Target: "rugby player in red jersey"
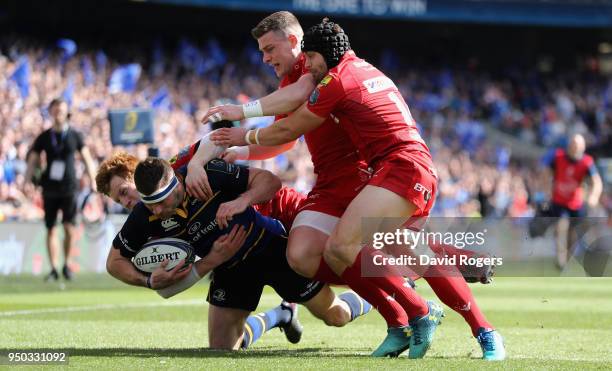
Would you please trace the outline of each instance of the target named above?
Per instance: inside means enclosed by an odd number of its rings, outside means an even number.
[[[425,355],[442,312],[438,306],[426,303],[411,290],[404,287],[402,279],[390,271],[382,277],[361,277],[361,258],[375,254],[372,248],[360,248],[361,217],[426,217],[432,205],[437,181],[428,148],[421,139],[407,107],[392,81],[371,65],[355,56],[342,29],[333,23],[326,21],[310,29],[304,37],[303,50],[306,54],[306,66],[319,83],[306,103],[290,116],[267,128],[246,132],[242,129],[220,130],[212,139],[223,145],[241,145],[255,143],[262,145],[278,145],[293,141],[301,135],[317,129],[330,119],[345,131],[373,171],[372,177],[347,208],[328,241],[325,250],[325,260],[345,281],[352,288],[378,308],[389,324],[388,336],[374,355],[396,355],[410,346],[410,358],[419,358]],[[451,307],[465,316],[483,349],[485,359],[504,359],[505,353],[501,337],[486,321],[478,310],[479,318],[470,320],[455,303],[450,303]],[[463,279],[444,276],[429,277],[428,281],[440,297],[449,297],[449,291],[466,303],[468,311],[473,298]],[[400,304],[405,312],[403,316],[385,308],[385,301]],[[265,114],[261,100],[258,114]],[[487,325],[474,328],[475,321]],[[347,190],[343,187],[337,195],[343,195]]]
[[[576,233],[575,228],[580,218],[585,216],[585,205],[582,187],[584,180],[589,178],[592,184],[590,191],[586,198],[586,204],[591,208],[596,207],[602,192],[603,184],[592,157],[585,153],[585,139],[581,134],[575,134],[569,140],[567,150],[556,149],[548,164],[553,172],[553,186],[551,207],[548,216],[559,218],[565,216],[571,217],[566,239],[562,238],[562,233],[566,230],[557,223],[557,263],[560,268],[564,268],[572,254],[576,240]],[[562,244],[565,239],[566,244]]]

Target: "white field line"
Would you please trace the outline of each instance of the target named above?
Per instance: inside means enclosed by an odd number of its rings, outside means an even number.
[[[103,304],[84,306],[77,306],[59,307],[39,309],[7,311],[0,311],[0,317],[8,317],[24,315],[31,315],[57,313],[80,312],[89,311],[123,309],[140,308],[163,307],[185,306],[200,305],[204,305],[205,301],[202,299],[194,299],[190,300],[185,300],[166,302],[147,302],[137,303],[115,304]]]

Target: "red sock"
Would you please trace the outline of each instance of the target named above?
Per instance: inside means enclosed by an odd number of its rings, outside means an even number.
[[[455,266],[447,267],[431,266],[424,278],[428,283],[440,300],[463,317],[470,327],[474,336],[477,336],[479,327],[490,328],[494,328],[486,319],[484,315],[480,310],[473,295],[464,278],[457,273],[447,272],[450,270],[457,270]]]
[[[341,276],[345,283],[360,296],[375,307],[386,321],[388,327],[399,327],[408,325],[408,317],[402,306],[383,290],[372,283],[370,278],[366,278],[362,277],[361,268],[361,253],[351,267],[346,268]]]
[[[378,266],[379,272],[372,277],[369,277],[376,286],[379,287],[394,298],[404,309],[410,319],[426,315],[429,311],[426,301],[420,296],[406,282],[402,274],[389,264],[384,266]],[[363,247],[356,260],[367,259],[365,264],[372,264],[374,256],[382,253],[372,247]]]
[[[334,285],[347,285],[329,266],[325,261],[322,256],[319,265],[319,267],[313,278],[314,280],[323,282]]]

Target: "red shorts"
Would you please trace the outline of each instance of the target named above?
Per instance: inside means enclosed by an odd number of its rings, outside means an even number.
[[[370,176],[366,169],[351,169],[351,172],[347,172],[337,173],[332,177],[327,178],[319,176],[317,182],[300,207],[298,212],[309,210],[310,211],[316,211],[340,218],[350,203],[367,184]]]
[[[282,187],[275,195],[273,199],[265,203],[254,205],[254,208],[263,215],[271,217],[280,220],[288,231],[290,230],[299,208],[302,203],[306,198],[306,196],[292,188],[286,187]]]
[[[437,178],[434,166],[430,156],[420,152],[412,151],[410,152],[397,152],[388,156],[377,164],[368,185],[377,186],[390,190],[414,204],[418,208],[413,217],[427,217],[433,205],[437,188]]]

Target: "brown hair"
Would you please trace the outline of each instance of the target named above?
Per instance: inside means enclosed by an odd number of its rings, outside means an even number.
[[[138,164],[134,172],[134,179],[137,190],[142,194],[149,195],[155,192],[161,183],[166,183],[174,173],[170,164],[170,163],[163,159],[155,157],[149,157]]]
[[[97,172],[96,179],[97,190],[105,195],[110,196],[110,184],[113,177],[116,176],[126,180],[134,180],[134,172],[139,160],[136,157],[125,152],[120,152],[115,154],[110,158],[105,160],[99,167]]]
[[[303,33],[302,27],[296,17],[291,13],[287,11],[279,11],[268,16],[258,23],[256,27],[252,29],[251,33],[254,38],[258,39],[270,31],[281,31],[286,35],[293,34],[301,40]]]

